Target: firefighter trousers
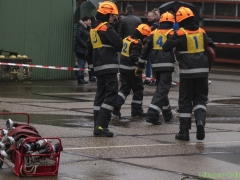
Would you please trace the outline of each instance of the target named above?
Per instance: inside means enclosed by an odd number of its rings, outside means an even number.
[[[97,76],[97,91],[95,96],[94,105],[94,127],[97,126],[101,126],[104,128],[108,128],[108,124],[110,123],[111,117],[111,113],[114,109],[117,97],[118,89],[118,83],[117,74],[115,73],[111,73],[109,74],[105,74]]]
[[[207,109],[206,103],[208,95],[208,78],[206,77],[202,77],[200,78],[180,78],[179,95],[179,103],[178,101],[179,107],[179,111],[180,129],[185,129],[183,130],[191,129],[191,124],[192,110],[194,113],[195,119],[195,123],[199,122],[197,121],[202,121],[204,126],[205,124]]]
[[[169,121],[172,117],[171,107],[169,102],[168,95],[171,87],[172,79],[172,72],[168,71],[155,71],[154,73],[155,75],[157,86],[150,105],[149,104],[149,108],[147,112],[147,119],[154,121],[158,121],[159,120],[159,116],[161,112],[161,110],[165,121]]]
[[[115,110],[118,112],[120,112],[121,106],[124,104],[127,97],[130,93],[131,89],[133,92],[133,96],[131,104],[131,114],[132,116],[136,116],[142,113],[143,113],[142,105],[143,97],[143,92],[144,88],[142,79],[136,76],[135,77],[134,70],[133,72],[125,73],[121,73],[120,75],[120,79],[121,85],[120,89],[118,93],[117,102],[115,106]]]

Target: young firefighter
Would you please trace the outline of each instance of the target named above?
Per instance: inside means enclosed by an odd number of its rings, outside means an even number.
[[[86,55],[90,69],[92,66],[97,77],[97,90],[94,102],[94,130],[93,134],[96,136],[100,136],[113,137],[113,133],[109,131],[108,127],[111,117],[111,113],[113,110],[116,102],[118,90],[118,83],[117,74],[119,66],[117,58],[117,52],[120,52],[122,48],[122,40],[109,23],[109,18],[114,18],[114,15],[118,15],[118,9],[116,5],[112,2],[108,1],[104,1],[98,6],[96,17],[97,21],[93,24],[90,33],[90,40],[88,44],[88,49]]]
[[[136,70],[136,76],[141,76],[142,73],[145,66],[145,62],[149,54],[151,58],[152,68],[154,72],[156,80],[156,84],[157,86],[147,113],[146,121],[155,125],[161,125],[162,123],[159,117],[162,110],[163,117],[165,122],[169,122],[173,116],[171,111],[171,107],[169,102],[168,95],[171,86],[172,80],[172,73],[174,70],[174,56],[173,52],[165,52],[162,50],[162,46],[169,37],[174,30],[172,28],[174,21],[174,17],[171,13],[167,12],[162,14],[160,18],[160,26],[155,30],[151,34],[147,39],[144,47],[141,53],[138,63],[138,67]]]
[[[143,94],[143,90],[144,90],[142,78],[136,77],[134,73],[138,59],[139,56],[142,49],[142,42],[145,37],[149,36],[151,32],[151,28],[146,24],[140,24],[135,30],[133,34],[123,39],[123,47],[121,52],[120,63],[120,69],[119,67],[121,85],[114,111],[113,110],[113,115],[120,117],[121,116],[120,111],[122,105],[124,104],[125,100],[130,93],[131,89],[133,92],[133,96],[131,106],[131,115],[134,116],[142,116],[146,115],[143,111],[142,106]]]
[[[180,130],[178,134],[174,137],[179,140],[189,141],[189,129],[191,129],[191,124],[192,110],[194,111],[196,127],[197,127],[196,138],[199,140],[203,140],[205,137],[205,132],[204,128],[205,124],[207,109],[206,103],[208,95],[208,82],[209,64],[208,59],[205,53],[206,46],[214,46],[212,40],[208,37],[203,29],[196,25],[193,12],[188,8],[184,7],[180,7],[176,14],[176,20],[179,24],[180,29],[176,31],[177,32],[163,44],[163,51],[172,51],[173,48],[176,47],[176,55],[179,62],[180,81],[179,94],[179,110]]]

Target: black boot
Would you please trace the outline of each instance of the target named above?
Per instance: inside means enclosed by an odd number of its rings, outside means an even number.
[[[96,77],[92,76],[90,76],[89,79],[90,82],[96,82]]]
[[[146,122],[148,123],[152,123],[154,125],[162,125],[162,121],[159,119],[158,115],[156,115],[154,116],[156,117],[152,117],[155,115],[151,115],[148,114],[146,118]]]
[[[78,76],[78,84],[87,84],[89,82],[84,80],[84,76]]]
[[[155,121],[148,119],[146,119],[146,122],[151,123],[154,125],[162,125],[162,122],[159,120]]]
[[[178,134],[176,134],[175,139],[186,141],[189,141],[190,140],[189,135],[189,130],[181,129],[180,130]]]
[[[140,113],[132,114],[132,117],[143,116],[143,117],[148,115],[146,114],[148,113],[142,112],[138,112]]]
[[[94,129],[93,135],[94,134],[96,136],[102,136],[109,137],[113,137],[113,133],[108,130],[110,129],[106,128],[102,128],[101,126],[96,126]]]
[[[114,116],[118,118],[118,120],[121,116],[120,110],[119,112],[116,108],[115,108],[112,113],[113,115]]]
[[[201,121],[197,121],[196,126],[197,126],[197,130],[196,137],[198,140],[203,140],[205,137],[204,123]]]
[[[150,80],[146,79],[145,79],[143,83],[145,85],[149,85],[150,84]]]
[[[165,122],[169,122],[173,119],[173,115],[171,111],[170,113],[166,114],[163,114],[164,120]]]
[[[149,85],[152,86],[156,86],[156,84],[157,86],[156,81],[151,81]]]

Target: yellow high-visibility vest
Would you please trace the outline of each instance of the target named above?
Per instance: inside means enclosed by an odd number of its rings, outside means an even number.
[[[154,29],[153,36],[153,49],[158,50],[162,50],[162,45],[166,42],[167,38],[167,36],[173,29],[168,30],[160,29],[156,29],[155,31]]]
[[[136,44],[138,43],[138,40],[134,39],[129,36],[123,39],[123,47],[121,53],[123,56],[129,57],[130,55],[130,51],[129,53],[130,49],[130,46],[132,42]]]
[[[179,28],[186,34],[187,42],[187,49],[188,53],[196,53],[205,51],[204,48],[203,31],[202,33],[199,27],[198,32],[199,33],[190,34],[183,28]]]
[[[108,23],[106,22],[102,23],[101,23],[95,28],[90,30],[90,38],[93,48],[94,49],[103,47],[103,45],[99,36],[97,32],[100,28],[100,30],[105,30],[105,32],[107,28],[106,27],[108,26],[104,27],[103,26]]]

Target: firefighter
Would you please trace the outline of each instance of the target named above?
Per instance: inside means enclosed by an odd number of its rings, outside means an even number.
[[[212,41],[207,35],[204,30],[197,25],[194,20],[194,14],[189,8],[185,7],[180,7],[176,14],[176,20],[179,24],[180,29],[175,32],[173,36],[166,41],[163,45],[163,51],[172,51],[173,48],[176,47],[176,55],[179,62],[180,81],[179,92],[179,110],[180,130],[178,134],[176,134],[175,139],[186,141],[189,141],[189,131],[191,128],[191,121],[192,111],[194,111],[196,127],[197,128],[196,137],[199,140],[203,140],[205,137],[205,132],[204,128],[205,124],[207,109],[206,103],[208,95],[208,82],[209,66],[208,59],[204,51],[207,46],[214,46]]]
[[[121,52],[120,61],[120,79],[121,85],[120,89],[118,93],[118,97],[117,102],[115,108],[113,112],[113,115],[120,117],[120,110],[131,90],[133,91],[133,96],[131,104],[131,115],[134,116],[143,116],[147,114],[143,112],[142,106],[143,96],[143,90],[144,90],[142,78],[136,77],[134,72],[135,72],[137,62],[142,49],[142,42],[145,37],[149,36],[151,32],[151,28],[146,24],[140,24],[135,30],[133,34],[123,39],[123,47]]]
[[[162,46],[169,36],[172,36],[169,34],[173,34],[174,30],[172,29],[174,21],[174,17],[171,13],[167,12],[162,14],[160,18],[160,26],[155,30],[151,34],[147,39],[143,49],[140,56],[138,63],[138,67],[136,70],[136,76],[141,76],[142,72],[144,68],[147,57],[150,55],[151,62],[153,71],[155,75],[157,86],[147,113],[146,122],[151,123],[154,125],[161,125],[162,121],[159,118],[161,111],[163,115],[165,122],[169,122],[173,116],[171,111],[171,107],[169,102],[168,95],[171,86],[172,80],[172,73],[174,70],[174,55],[172,51],[168,52],[164,52],[162,49]]]
[[[97,21],[93,24],[90,33],[90,40],[88,43],[88,47],[86,55],[87,61],[88,59],[89,68],[93,68],[96,76],[97,76],[97,90],[94,102],[94,129],[93,134],[96,136],[100,136],[113,137],[113,133],[109,131],[108,126],[110,122],[111,117],[111,113],[113,110],[116,102],[118,90],[118,83],[117,74],[119,66],[117,58],[117,52],[120,52],[122,48],[122,40],[109,23],[110,18],[114,18],[114,15],[118,15],[118,9],[116,5],[112,2],[108,1],[103,1],[105,2],[100,3],[97,11],[96,17]]]

